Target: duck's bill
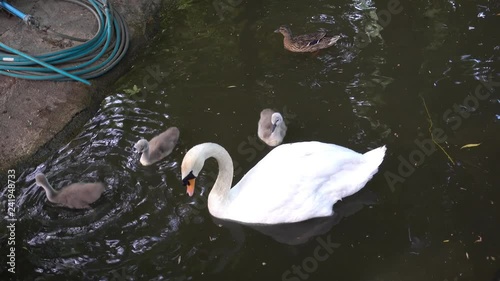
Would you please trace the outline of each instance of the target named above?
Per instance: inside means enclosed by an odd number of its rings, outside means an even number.
[[[275,30],[274,33],[280,33],[280,29],[279,28]]]
[[[193,178],[194,179],[189,179],[188,181],[187,190],[187,194],[191,197],[192,197],[194,193],[195,183],[195,179]]]

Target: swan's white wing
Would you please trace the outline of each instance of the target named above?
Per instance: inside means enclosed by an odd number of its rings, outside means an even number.
[[[331,215],[332,205],[338,200],[357,192],[376,171],[363,172],[362,170],[367,168],[363,155],[341,146],[317,142],[300,142],[302,143],[283,144],[274,149],[242,178],[240,182],[231,190],[230,195],[232,203],[228,206],[225,216],[230,219],[249,222],[271,223],[299,221],[314,217]]]

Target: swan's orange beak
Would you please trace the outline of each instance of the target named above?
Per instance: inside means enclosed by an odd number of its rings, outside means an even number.
[[[187,190],[187,194],[191,197],[192,197],[194,193],[195,183],[195,178],[193,178],[188,180]]]

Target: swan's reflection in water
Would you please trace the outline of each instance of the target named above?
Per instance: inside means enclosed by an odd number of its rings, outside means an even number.
[[[377,203],[377,197],[375,193],[368,189],[362,189],[361,191],[336,203],[333,208],[335,213],[331,216],[311,219],[303,222],[271,225],[253,224],[244,224],[232,221],[227,221],[212,217],[213,222],[228,230],[234,242],[230,247],[223,247],[222,245],[208,255],[207,260],[216,261],[210,266],[211,273],[219,273],[223,271],[230,261],[234,260],[234,256],[243,248],[245,244],[246,236],[244,228],[249,228],[267,236],[280,243],[292,246],[304,244],[319,236],[329,233],[335,225],[339,224],[342,220],[357,213],[366,207]]]

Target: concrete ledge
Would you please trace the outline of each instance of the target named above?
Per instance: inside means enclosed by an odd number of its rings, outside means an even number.
[[[90,87],[78,82],[35,81],[18,79],[0,75],[0,180],[6,175],[6,170],[14,168],[22,170],[24,166],[38,164],[76,134],[84,123],[95,114],[107,92],[107,86],[113,83],[129,69],[134,55],[155,33],[159,26],[159,11],[165,7],[167,1],[157,0],[142,0],[132,1],[116,0],[110,2],[124,18],[128,25],[131,39],[131,45],[125,58],[111,71],[97,79],[93,79]],[[96,23],[88,11],[76,5],[62,1],[49,0],[48,1],[8,1],[22,11],[37,17],[43,17],[42,23],[59,32],[77,37],[90,38],[93,34],[91,29],[96,29]],[[4,11],[0,11],[0,41],[9,46],[33,54],[61,49],[72,43],[28,27],[20,19],[8,16]]]

